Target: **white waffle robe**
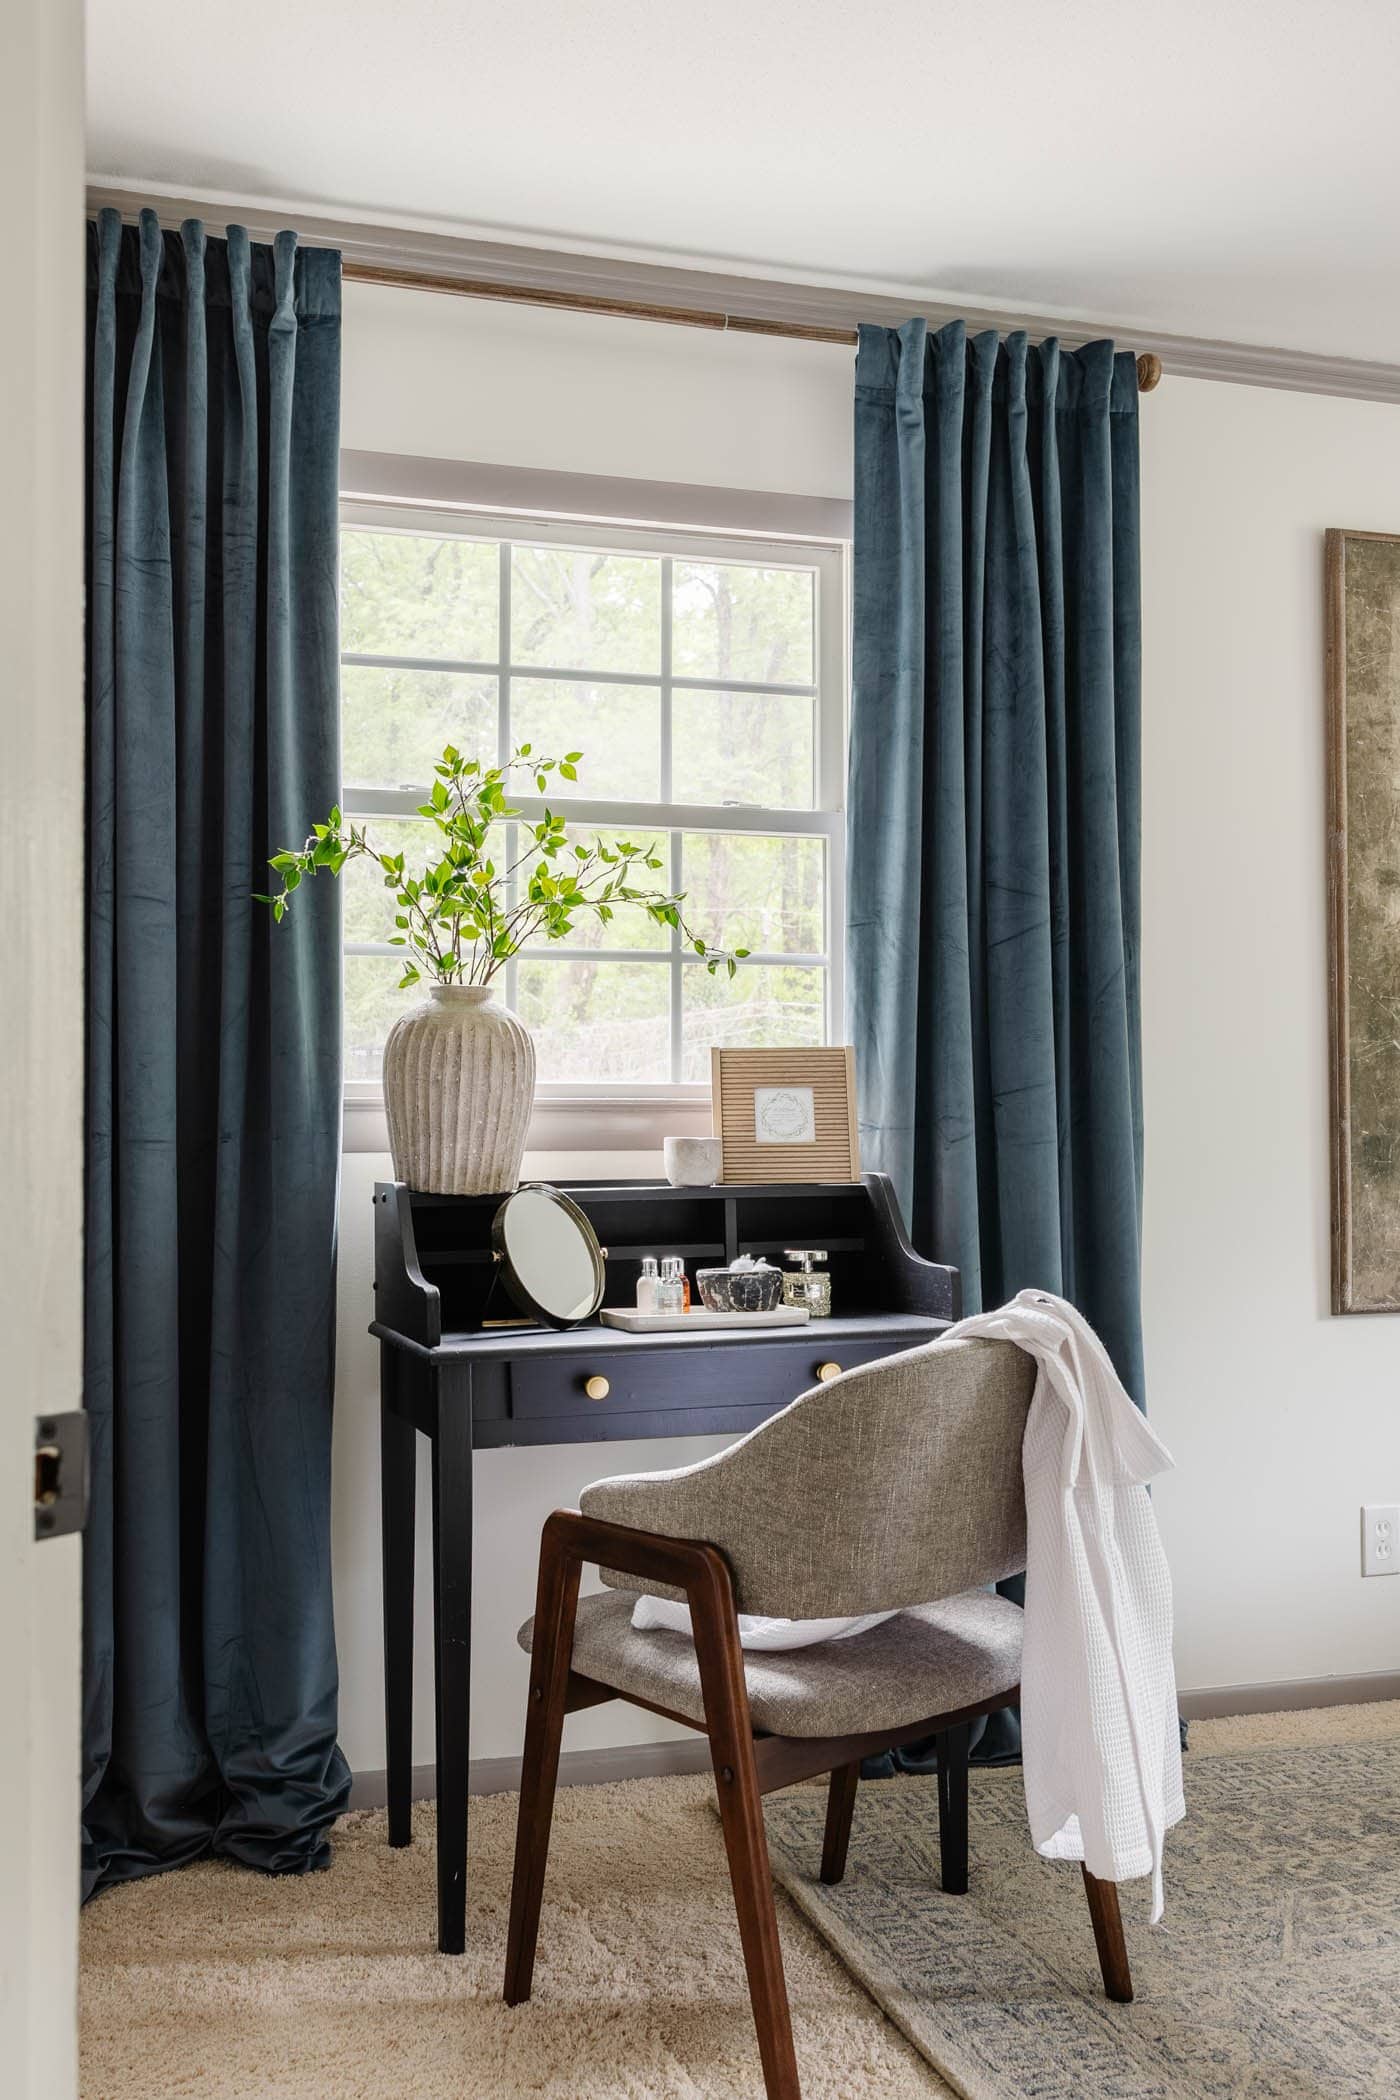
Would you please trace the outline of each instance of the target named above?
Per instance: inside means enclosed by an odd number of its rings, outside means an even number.
[[[1027,1512],[1027,1574],[1021,1698],[1023,1775],[1033,1844],[1046,1857],[1082,1861],[1093,1875],[1114,1882],[1152,1875],[1152,1922],[1163,1913],[1162,1860],[1165,1831],[1184,1816],[1177,1700],[1172,1655],[1172,1597],[1170,1576],[1145,1483],[1174,1462],[1122,1385],[1100,1340],[1076,1309],[1049,1293],[1027,1289],[997,1311],[971,1316],[949,1330],[949,1337],[1008,1339],[1036,1359],[1037,1377],[1024,1435],[1023,1462]]]

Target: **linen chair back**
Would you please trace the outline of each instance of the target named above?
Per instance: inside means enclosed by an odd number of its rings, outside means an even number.
[[[941,1340],[861,1368],[815,1388],[721,1453],[688,1468],[598,1481],[580,1497],[583,1513],[647,1531],[712,1543],[724,1553],[733,1574],[738,1608],[747,1613],[804,1618],[847,1616],[932,1602],[1000,1579],[1024,1569],[1026,1530],[1020,1447],[1035,1377],[1033,1360],[1011,1343],[985,1340]],[[617,1587],[671,1591],[603,1573]]]

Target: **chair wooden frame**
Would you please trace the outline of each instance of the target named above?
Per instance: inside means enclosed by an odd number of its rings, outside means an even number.
[[[1010,1690],[974,1706],[895,1729],[821,1739],[755,1734],[750,1713],[729,1563],[712,1545],[651,1534],[561,1509],[548,1518],[542,1535],[504,1988],[510,2006],[529,2000],[531,1992],[563,1725],[566,1714],[620,1698],[708,1735],[721,1821],[768,2100],[801,2100],[761,1804],[765,1792],[830,1773],[820,1878],[834,1884],[843,1877],[862,1757],[933,1734],[939,1737],[940,1864],[944,1891],[961,1894],[967,1888],[967,1777],[971,1722],[1015,1696]],[[684,1591],[691,1613],[705,1712],[703,1724],[572,1670],[574,1626],[582,1567],[587,1563]],[[1105,1992],[1117,2002],[1130,2002],[1133,1992],[1115,1885],[1085,1871],[1083,1875]]]

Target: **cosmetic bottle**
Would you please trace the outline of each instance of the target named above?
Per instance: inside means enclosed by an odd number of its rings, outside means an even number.
[[[644,1256],[641,1263],[641,1270],[636,1289],[636,1310],[640,1313],[655,1313],[658,1309],[658,1274],[656,1257]]]
[[[656,1287],[656,1311],[662,1315],[679,1315],[684,1311],[682,1276],[682,1265],[678,1257],[669,1256],[662,1259],[660,1279]]]
[[[785,1270],[783,1281],[783,1300],[786,1305],[806,1308],[810,1318],[822,1318],[831,1315],[832,1289],[830,1274],[813,1268],[814,1263],[827,1261],[826,1250],[785,1250],[785,1260],[800,1265],[794,1269]]]

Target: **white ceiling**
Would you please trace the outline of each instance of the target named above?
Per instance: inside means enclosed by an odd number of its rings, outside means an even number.
[[[1400,363],[1400,7],[1392,0],[727,0],[223,0],[88,0],[90,168],[95,178],[217,199],[278,201],[366,220],[725,266],[1084,319]]]

